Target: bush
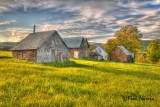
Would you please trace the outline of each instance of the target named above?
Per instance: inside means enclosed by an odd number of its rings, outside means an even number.
[[[148,63],[147,56],[147,54],[145,53],[137,53],[136,56],[135,61],[136,59],[136,62]]]

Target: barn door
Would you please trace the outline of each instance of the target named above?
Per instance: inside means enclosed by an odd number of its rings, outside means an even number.
[[[61,52],[57,51],[56,52],[56,62],[61,62]]]
[[[52,49],[52,61],[55,62],[61,62],[61,57],[62,53],[54,49]]]
[[[51,49],[52,57],[52,61],[56,61],[56,58],[55,49]]]
[[[74,51],[74,58],[79,58],[79,51]]]
[[[23,59],[23,53],[21,52],[17,52],[17,56],[19,59]]]

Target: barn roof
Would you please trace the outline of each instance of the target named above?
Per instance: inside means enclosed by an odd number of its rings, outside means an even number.
[[[127,55],[131,55],[131,53],[123,46],[117,46]]]
[[[85,38],[81,37],[74,37],[70,38],[62,38],[64,42],[65,42],[69,49],[70,48],[80,48],[80,46],[82,42],[82,40]]]
[[[31,33],[25,38],[21,41],[16,44],[11,50],[29,50],[36,49],[40,46],[47,40],[48,40],[48,38],[56,33],[58,31],[52,30],[54,31],[47,31],[41,32]]]
[[[104,47],[100,46],[97,46],[94,50],[100,49],[104,51],[105,53],[105,51]]]

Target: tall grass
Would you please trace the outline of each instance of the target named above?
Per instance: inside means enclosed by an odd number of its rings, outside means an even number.
[[[68,107],[129,107],[156,107],[160,106],[160,66],[145,64],[137,63],[133,64],[123,63],[110,62],[106,61],[101,62],[84,59],[72,59],[69,61],[62,63],[45,63],[41,64],[31,63],[26,61],[14,59],[11,58],[11,52],[4,52],[0,51],[0,106],[16,107],[17,106],[39,106]],[[126,98],[131,97],[128,99]]]

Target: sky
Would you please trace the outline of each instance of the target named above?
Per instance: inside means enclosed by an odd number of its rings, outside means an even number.
[[[122,27],[126,25],[132,25],[137,26],[139,30],[143,35],[142,39],[160,39],[160,0],[0,0],[0,42],[18,42],[27,36],[28,34],[33,32],[33,26],[36,25],[36,32],[52,30],[57,30],[59,34],[63,37],[80,37],[82,36],[88,38],[88,41],[91,42],[105,43],[109,39],[113,38],[114,32],[118,30]]]

